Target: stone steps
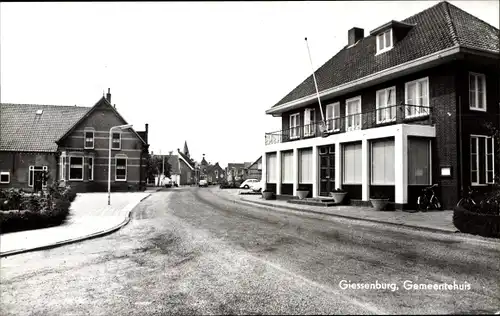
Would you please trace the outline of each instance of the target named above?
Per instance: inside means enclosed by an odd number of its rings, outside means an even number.
[[[315,206],[323,206],[327,207],[332,206],[339,205],[339,204],[335,202],[333,198],[323,197],[319,197],[321,198],[307,198],[303,200],[295,199],[286,201],[289,202],[287,203]]]

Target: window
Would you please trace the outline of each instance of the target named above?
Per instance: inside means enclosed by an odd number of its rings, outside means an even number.
[[[127,179],[127,158],[122,158],[116,157],[115,160],[116,167],[115,168],[115,180],[118,181],[126,181]]]
[[[69,180],[83,180],[83,157],[69,157],[70,170],[69,173]]]
[[[362,150],[361,143],[354,144],[349,144],[343,145],[343,184],[361,184],[361,173],[362,167],[361,158]]]
[[[485,138],[486,144],[486,183],[490,184],[494,183],[495,166],[494,165],[494,138],[492,137],[487,137],[489,138]]]
[[[266,160],[266,167],[267,179],[266,179],[268,183],[276,183],[277,181],[277,177],[276,170],[277,166],[276,153],[271,153],[273,154],[267,154]]]
[[[299,125],[300,125],[299,113],[291,115],[290,116],[290,139],[294,139],[299,137],[300,136],[299,129],[300,129]]]
[[[315,109],[307,109],[305,110],[304,123],[304,136],[314,136],[315,134]]]
[[[29,187],[33,187],[34,183],[35,176],[35,172],[39,173],[36,175],[40,175],[41,172],[48,172],[48,166],[29,166],[29,170],[28,185]],[[45,180],[42,184],[42,187],[46,187],[47,186],[47,182]]]
[[[282,152],[282,166],[281,164],[282,170],[282,183],[293,183],[294,178],[293,165],[293,151],[288,151],[290,152]]]
[[[395,87],[391,87],[386,89],[378,90],[376,94],[376,110],[377,108],[376,117],[377,123],[381,123],[390,122],[396,120],[396,92]]]
[[[257,167],[258,170],[262,170],[262,162],[258,162]]]
[[[395,173],[395,161],[394,140],[385,140],[383,141],[375,141],[371,143],[371,158],[372,162],[371,171],[371,185],[394,185]]]
[[[429,85],[428,78],[423,78],[418,80],[405,83],[405,102],[406,104],[405,117],[408,118],[429,115],[429,98],[428,87]]]
[[[470,156],[471,178],[471,184],[477,185],[494,183],[494,138],[489,136],[473,135],[470,139]]]
[[[10,183],[10,172],[0,172],[0,183]]]
[[[312,173],[312,158],[313,160],[312,153],[312,149],[301,149],[303,150],[299,150],[299,183],[311,183],[313,182]]]
[[[94,131],[90,130],[85,130],[84,133],[84,139],[85,137],[84,144],[84,149],[93,149],[94,147]]]
[[[340,102],[335,102],[337,103],[329,104],[326,106],[326,110],[327,130],[330,131],[336,131],[340,130]]]
[[[378,35],[377,36],[377,54],[390,50],[393,46],[392,28]]]
[[[427,139],[421,138],[409,138],[408,141],[408,185],[427,185],[431,184],[431,141]]]
[[[64,156],[60,156],[60,180],[66,180],[66,159],[68,159]]]
[[[87,158],[88,166],[88,179],[89,181],[93,181],[94,175],[94,165],[93,163],[94,159],[93,157],[89,157]]]
[[[346,128],[348,131],[353,130],[357,130],[361,128],[361,97],[355,97],[357,98],[353,98],[346,101]]]
[[[469,107],[473,110],[486,111],[486,79],[484,74],[469,73]]]
[[[112,137],[112,149],[119,150],[121,149],[121,133],[119,132],[113,132]]]

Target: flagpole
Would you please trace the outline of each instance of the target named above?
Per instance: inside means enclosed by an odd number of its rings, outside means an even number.
[[[312,70],[312,74],[315,86],[317,97],[320,109],[322,120],[323,125],[326,126],[324,117],[323,110],[321,103],[319,92],[316,79],[315,74],[314,68],[312,60],[308,43],[307,38],[307,36],[305,39],[309,57],[311,65]]]

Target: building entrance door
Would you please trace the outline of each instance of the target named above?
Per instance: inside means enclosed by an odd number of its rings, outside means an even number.
[[[329,193],[335,190],[335,145],[330,145],[319,147],[320,165],[320,196],[329,196]]]

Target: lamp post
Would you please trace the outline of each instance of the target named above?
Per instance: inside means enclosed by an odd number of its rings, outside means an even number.
[[[122,130],[127,129],[132,127],[131,123],[126,125],[114,126],[110,128],[109,137],[109,151],[108,170],[108,205],[110,205],[110,197],[111,179],[111,160],[112,140],[112,133],[113,129],[118,129]]]

